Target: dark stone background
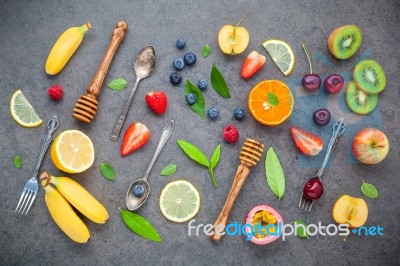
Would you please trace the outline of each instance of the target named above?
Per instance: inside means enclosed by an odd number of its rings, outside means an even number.
[[[0,190],[0,265],[58,265],[197,264],[354,265],[393,265],[399,263],[399,226],[398,175],[400,130],[398,101],[400,4],[396,1],[203,1],[0,1],[0,115],[2,123],[0,130],[1,181]],[[330,213],[333,203],[342,193],[365,198],[369,208],[368,226],[379,225],[384,228],[384,237],[363,237],[351,235],[345,243],[341,237],[316,236],[306,240],[295,237],[266,246],[256,246],[247,242],[244,237],[226,237],[218,244],[211,242],[207,236],[187,236],[187,225],[168,222],[159,211],[158,198],[161,190],[168,181],[184,178],[193,183],[201,193],[202,204],[195,223],[213,223],[225,200],[238,164],[238,154],[245,137],[252,137],[274,147],[280,157],[286,176],[286,192],[281,202],[272,194],[265,180],[263,162],[253,169],[237,200],[229,220],[241,222],[252,207],[263,202],[275,207],[289,224],[296,219],[327,225],[334,222]],[[32,174],[45,125],[29,130],[16,124],[9,114],[9,100],[16,88],[20,88],[44,121],[57,114],[61,124],[58,133],[68,129],[79,129],[90,136],[95,146],[96,158],[92,168],[81,174],[71,175],[103,203],[109,211],[110,219],[105,225],[97,225],[84,218],[92,237],[87,245],[77,245],[62,233],[50,217],[44,201],[44,193],[41,188],[35,203],[27,216],[16,215],[14,211],[24,182]],[[304,40],[314,61],[314,69],[323,76],[334,72],[343,73],[348,82],[354,64],[366,55],[381,63],[387,73],[387,88],[381,95],[378,109],[364,119],[351,115],[342,98],[329,98],[321,89],[316,98],[305,98],[298,81],[308,70],[308,64],[300,45]],[[319,104],[332,106],[334,121],[342,114],[348,115],[349,129],[340,142],[324,175],[325,194],[314,206],[310,215],[297,209],[301,189],[306,180],[315,173],[324,155],[307,160],[295,150],[289,132],[290,125],[299,125],[320,135],[328,142],[331,127],[318,128],[311,124],[311,113]],[[111,130],[135,80],[132,68],[133,57],[147,44],[155,46],[157,59],[155,73],[140,84],[125,126],[136,121],[144,122],[152,132],[150,142],[143,148],[124,158],[119,154],[120,144],[109,140]],[[266,127],[259,124],[249,115],[241,123],[234,120],[231,114],[236,106],[246,106],[248,92],[255,84],[264,79],[278,79],[289,84],[296,98],[296,106],[291,120],[277,127]],[[125,192],[132,180],[142,176],[153,154],[162,128],[170,118],[176,120],[176,129],[154,167],[150,179],[152,193],[147,202],[139,211],[157,228],[163,239],[160,245],[131,233],[119,216],[118,207],[125,207]],[[83,124],[70,117],[76,100],[86,89],[107,47],[112,29],[118,20],[125,20],[129,26],[129,31],[112,63],[104,84],[119,76],[128,80],[129,88],[121,92],[115,92],[103,86],[98,113],[92,125]],[[169,81],[173,59],[189,51],[195,52],[198,58],[196,65],[181,72],[184,78],[196,82],[201,78],[209,79],[212,62],[216,64],[224,75],[230,87],[232,98],[228,100],[222,98],[209,87],[205,94],[207,108],[216,105],[221,111],[218,121],[202,120],[188,108],[183,96],[183,84],[174,88]],[[388,157],[380,165],[370,166],[355,163],[348,150],[355,129],[365,126],[379,127],[387,134],[391,145]],[[59,75],[52,77],[45,75],[44,64],[50,49],[60,34],[69,27],[79,25],[89,20],[94,28],[86,34],[80,47]],[[333,59],[327,48],[327,39],[332,29],[345,24],[357,24],[363,31],[364,41],[356,56],[344,62]],[[251,42],[244,54],[233,57],[222,54],[217,43],[218,30],[225,24],[235,24],[247,11],[251,14],[242,24],[249,30]],[[216,171],[219,188],[213,188],[206,169],[189,160],[174,142],[178,139],[187,139],[200,147],[209,155],[218,143],[222,143],[222,156]],[[278,70],[260,44],[270,38],[282,39],[290,43],[296,56],[296,65],[290,77],[286,78]],[[241,79],[239,73],[244,57],[254,49],[267,56],[267,63],[257,75],[246,81]],[[168,112],[161,117],[155,116],[147,107],[144,100],[146,92],[163,89],[169,97]],[[228,123],[234,123],[240,130],[240,141],[233,145],[223,143],[220,130]],[[380,193],[379,200],[366,199],[360,192],[361,179],[375,184]],[[111,182],[102,177],[98,170],[100,162],[109,162],[116,168],[117,180]],[[64,87],[65,95],[61,102],[52,102],[46,94],[47,87],[57,83]],[[169,163],[177,163],[178,171],[173,177],[161,177],[158,172]],[[52,163],[48,153],[42,167],[55,175],[63,175]],[[180,36],[186,38],[188,46],[182,51],[176,49],[175,42]],[[23,169],[14,169],[12,159],[18,153],[23,160]],[[205,59],[200,56],[204,44],[211,44],[212,53]]]

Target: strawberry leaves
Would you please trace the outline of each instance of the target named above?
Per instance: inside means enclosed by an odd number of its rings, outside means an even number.
[[[278,198],[280,200],[284,194],[285,190],[285,176],[278,157],[273,148],[274,147],[270,147],[268,150],[265,161],[265,169],[266,179],[269,186],[272,191]]]

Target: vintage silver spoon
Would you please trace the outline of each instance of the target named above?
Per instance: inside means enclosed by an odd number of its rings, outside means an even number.
[[[151,46],[145,46],[139,53],[136,58],[134,62],[134,70],[136,77],[136,81],[133,87],[129,97],[111,133],[110,140],[117,141],[119,137],[126,118],[132,102],[134,96],[138,85],[141,80],[151,75],[154,69],[155,63],[155,49]]]
[[[150,192],[150,187],[147,181],[151,170],[157,158],[164,146],[167,141],[170,137],[173,131],[175,123],[174,120],[170,120],[167,125],[163,129],[156,150],[146,172],[143,177],[143,178],[135,180],[130,186],[127,192],[126,196],[126,200],[127,208],[132,211],[138,209],[147,199]],[[140,191],[144,194],[139,197],[134,195],[132,190],[137,186],[142,186],[142,191]]]

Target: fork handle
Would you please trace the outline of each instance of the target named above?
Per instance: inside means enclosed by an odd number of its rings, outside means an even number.
[[[250,172],[250,169],[246,162],[242,161],[238,168],[232,185],[229,193],[225,203],[218,217],[215,221],[213,227],[213,234],[209,237],[215,241],[219,241],[224,233],[227,222],[231,211],[235,201],[246,179]]]
[[[59,125],[59,122],[57,116],[53,116],[47,123],[47,127],[48,131],[44,138],[43,139],[40,149],[39,155],[37,161],[33,175],[31,179],[34,182],[37,178],[43,159],[53,138],[52,139],[52,135]]]

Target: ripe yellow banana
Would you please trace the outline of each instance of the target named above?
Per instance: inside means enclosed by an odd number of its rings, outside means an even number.
[[[72,27],[63,32],[54,45],[48,56],[45,67],[46,73],[50,75],[54,75],[60,72],[77,49],[81,43],[83,39],[84,34],[91,28],[91,23],[87,22],[79,27]]]
[[[89,240],[90,236],[89,230],[79,217],[77,215],[68,202],[57,190],[50,185],[46,179],[41,179],[41,183],[44,188],[45,192],[45,201],[47,205],[49,211],[55,222],[64,233],[68,236],[74,241],[80,243],[85,243]]]
[[[109,217],[108,213],[104,206],[99,202],[84,188],[78,183],[72,179],[67,177],[58,177],[52,176],[46,172],[48,175],[48,182],[56,186],[59,192],[80,212],[88,218],[94,222],[102,224],[106,222]]]

